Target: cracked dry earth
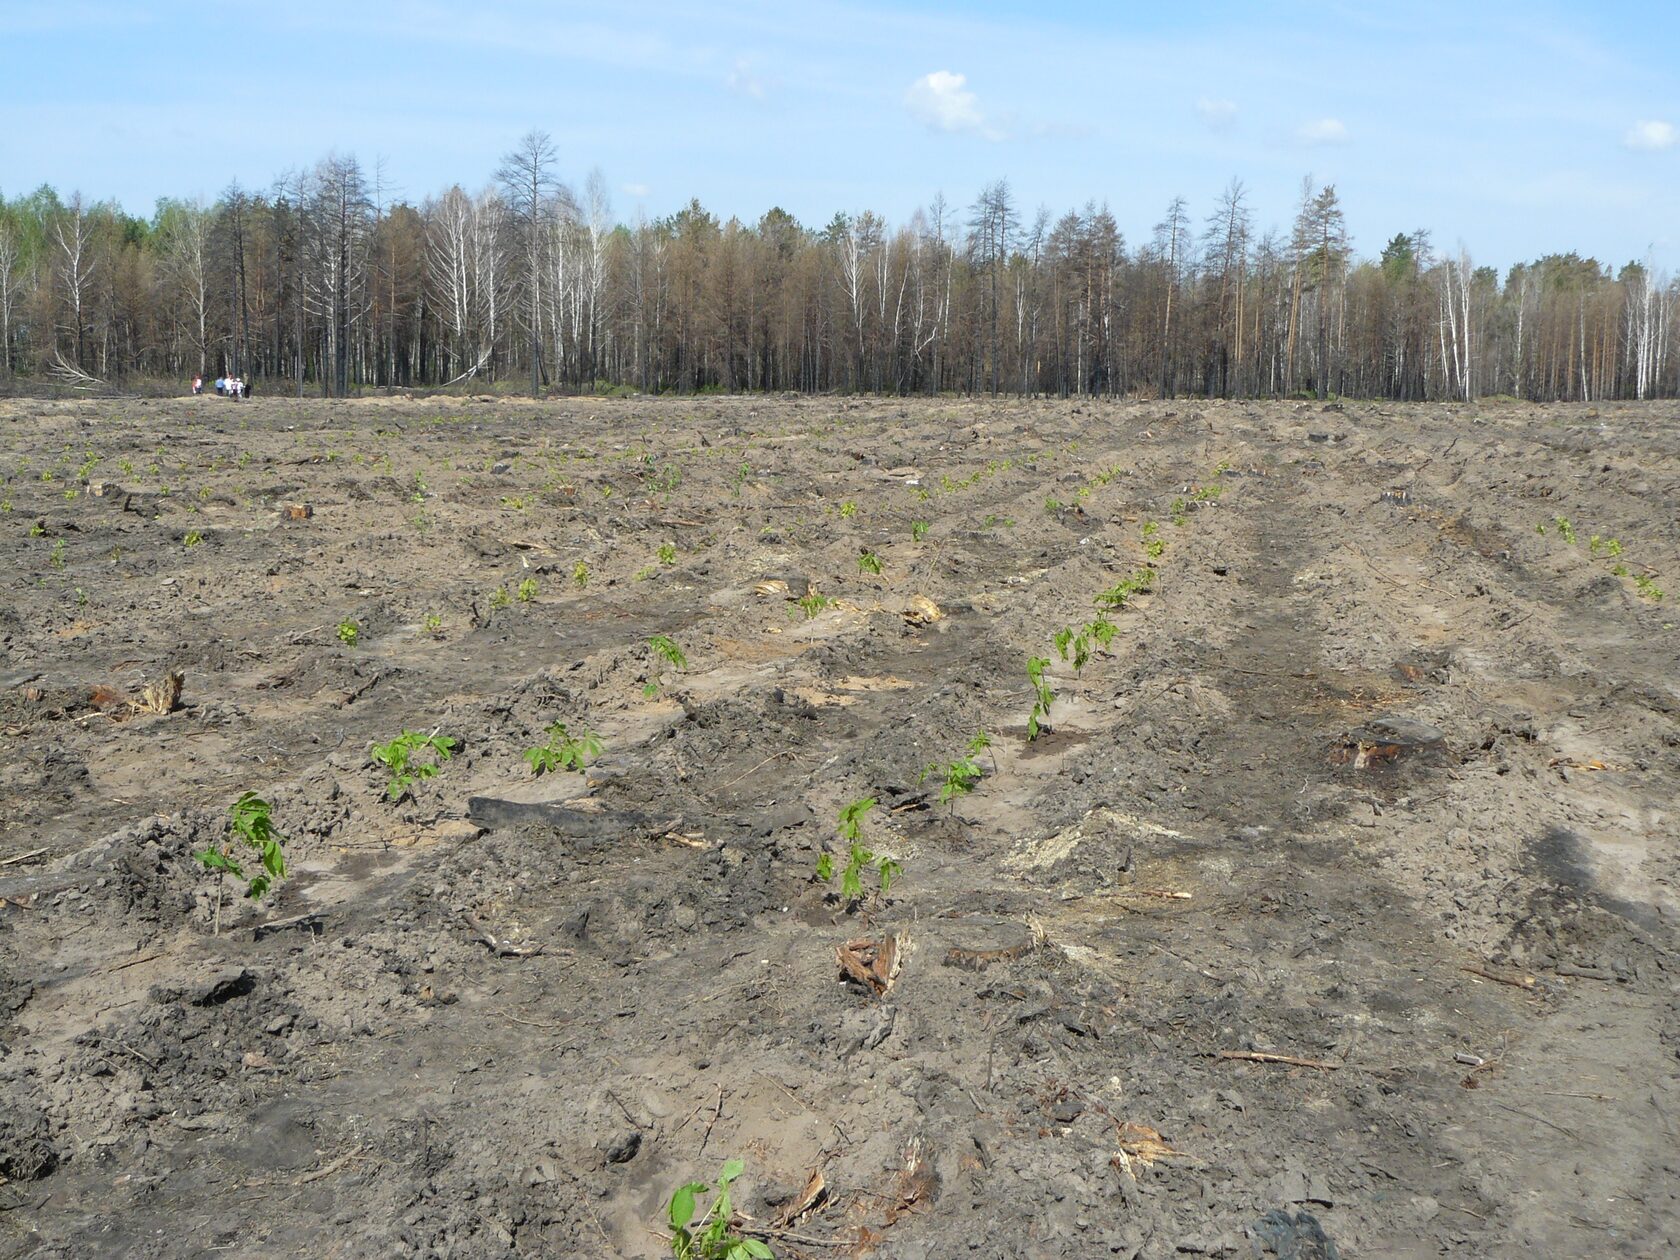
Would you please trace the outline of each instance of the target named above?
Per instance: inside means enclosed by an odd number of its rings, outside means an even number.
[[[0,1255],[54,1257],[650,1257],[668,1254],[668,1196],[740,1158],[736,1227],[786,1257],[1667,1256],[1680,1247],[1675,784],[1680,761],[1679,610],[1680,459],[1675,405],[1549,407],[748,399],[255,401],[5,402],[0,769]],[[191,854],[226,839],[229,804],[248,789],[270,800],[291,873],[262,904],[226,900]],[[872,796],[863,842],[903,866],[890,890],[849,906],[813,875],[844,804]],[[456,756],[394,803],[368,750],[407,728],[458,739]],[[586,772],[534,775],[522,757],[557,720],[603,743]],[[1077,673],[1051,641],[1094,618],[1096,595],[1149,571]],[[926,765],[959,759],[978,730],[991,735],[973,791],[942,803]],[[1050,657],[1048,729],[1028,742],[1030,656]],[[174,712],[138,712],[128,701],[176,668],[186,681]],[[681,646],[681,669],[647,645],[657,633]]]

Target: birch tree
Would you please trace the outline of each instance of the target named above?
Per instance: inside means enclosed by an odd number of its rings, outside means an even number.
[[[505,193],[510,212],[521,233],[524,247],[524,295],[529,337],[531,397],[540,397],[542,376],[541,331],[542,326],[544,255],[547,236],[545,218],[557,186],[555,171],[558,153],[548,133],[535,129],[524,136],[516,147],[505,155],[496,176]]]

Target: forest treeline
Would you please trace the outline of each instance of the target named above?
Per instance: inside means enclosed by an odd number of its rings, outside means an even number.
[[[618,222],[599,172],[575,191],[560,182],[552,141],[532,132],[478,192],[455,186],[418,202],[391,197],[380,175],[341,155],[284,176],[265,192],[231,186],[211,205],[163,199],[149,219],[47,188],[0,202],[0,373],[89,383],[230,373],[341,396],[362,386],[420,387],[511,379],[533,389],[756,390],[1255,396],[1311,394],[1455,400],[1502,393],[1536,400],[1668,397],[1680,391],[1671,320],[1678,289],[1636,261],[1614,269],[1573,253],[1550,255],[1499,274],[1417,231],[1395,234],[1373,258],[1355,255],[1336,189],[1305,184],[1293,223],[1261,231],[1237,181],[1200,217],[1176,198],[1147,240],[1127,242],[1106,206],[1026,214],[1005,180],[988,185],[965,207],[938,198],[900,225],[863,210],[814,228],[775,208],[754,223],[718,219],[696,201],[668,218]]]

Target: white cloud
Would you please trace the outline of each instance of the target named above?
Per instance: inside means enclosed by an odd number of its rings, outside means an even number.
[[[975,93],[967,89],[967,76],[945,70],[938,70],[923,76],[914,82],[905,94],[905,104],[916,118],[932,128],[948,132],[974,134],[988,140],[1001,140],[1004,134],[986,117]]]
[[[757,100],[761,100],[765,97],[768,87],[767,81],[753,72],[749,62],[744,58],[738,58],[725,81],[727,87],[731,92]]]
[[[1345,143],[1349,138],[1348,129],[1342,121],[1335,118],[1328,117],[1311,121],[1303,125],[1297,132],[1299,139],[1306,143],[1323,145]]]
[[[1652,151],[1665,150],[1680,142],[1680,129],[1670,122],[1657,120],[1638,120],[1625,135],[1623,143],[1628,149]]]
[[[1222,131],[1230,129],[1236,121],[1237,107],[1235,103],[1229,100],[1213,98],[1201,98],[1196,103],[1196,111],[1204,123],[1215,131]]]
[[[648,197],[652,190],[646,183],[625,183],[621,190],[628,196],[639,199]]]

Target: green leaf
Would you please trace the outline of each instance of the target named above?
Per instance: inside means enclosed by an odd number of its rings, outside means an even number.
[[[831,854],[825,851],[819,856],[816,869],[819,880],[826,883],[832,879],[833,873],[833,860]]]
[[[775,1260],[774,1253],[764,1242],[754,1239],[744,1239],[741,1245],[745,1255],[753,1260]]]
[[[744,1162],[737,1158],[726,1161],[720,1173],[719,1180],[720,1187],[726,1187],[744,1173]]]
[[[1037,709],[1029,717],[1027,724],[1027,737],[1029,742],[1036,740],[1040,731],[1040,725]]]
[[[883,897],[887,895],[893,882],[902,870],[902,865],[895,860],[888,859],[881,862],[879,870],[881,892]]]
[[[705,1192],[709,1187],[702,1183],[690,1183],[678,1188],[674,1193],[668,1208],[669,1219],[673,1229],[682,1232],[686,1235],[686,1228],[693,1218],[696,1204],[696,1195]]]

